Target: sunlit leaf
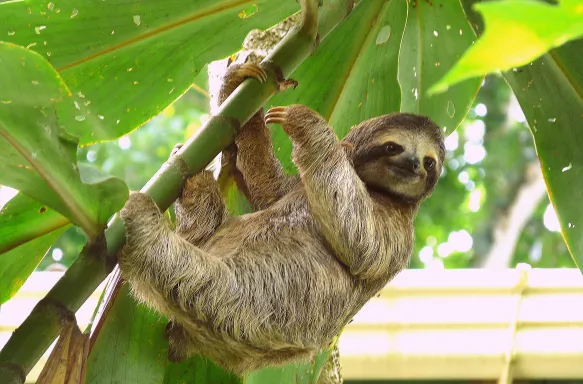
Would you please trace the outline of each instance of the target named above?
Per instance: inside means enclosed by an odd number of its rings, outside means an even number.
[[[580,128],[583,123],[583,67],[581,63],[581,53],[583,49],[583,40],[578,40],[555,49],[528,65],[503,73],[513,90],[526,117],[535,140],[536,147],[551,200],[559,218],[563,235],[572,256],[579,268],[583,270],[583,231],[583,217],[580,213],[583,202],[583,157],[581,153],[581,143],[583,139],[583,133]]]
[[[478,41],[471,47],[448,73],[431,88],[431,92],[439,92],[465,79],[501,70],[506,70],[529,63],[552,48],[559,46],[570,40],[583,36],[583,3],[576,0],[562,0],[556,5],[540,1],[528,0],[514,0],[512,1],[491,1],[475,4],[474,8],[483,15],[485,23],[485,31]]]
[[[231,215],[240,215],[252,212],[253,210],[246,196],[239,188],[240,185],[244,190],[246,187],[242,173],[235,167],[236,149],[234,152],[232,147],[228,150],[223,152],[221,160],[221,169],[217,181],[225,202]],[[234,159],[226,161],[229,157]],[[238,186],[237,180],[240,182]]]
[[[276,96],[269,101],[268,106],[296,104],[304,104],[319,112],[329,121],[339,136],[343,137],[352,126],[366,119],[387,113],[398,111],[401,101],[401,94],[397,78],[397,65],[399,48],[407,14],[407,6],[405,1],[391,1],[370,0],[360,2],[345,21],[334,30],[318,48],[291,76],[299,83],[295,90],[289,90]],[[295,169],[290,159],[291,142],[281,129],[274,129],[274,149],[288,171]]]
[[[19,193],[6,204],[0,211],[0,254],[1,254],[62,227],[71,222],[55,211],[23,194]]]
[[[69,221],[61,215],[23,194],[19,193],[6,204],[0,211],[0,287],[6,287],[0,290],[0,304],[11,298],[19,289],[40,262],[50,247],[68,227]]]
[[[580,182],[583,176],[583,159],[580,154],[579,142],[583,139],[578,128],[583,122],[583,69],[580,58],[580,53],[583,48],[583,40],[577,40],[551,50],[530,64],[502,73],[516,95],[535,141],[536,151],[541,163],[541,168],[547,187],[549,197],[558,215],[564,239],[573,259],[579,268],[583,270],[583,238],[578,228],[583,227],[583,218],[578,214],[580,210],[581,190]],[[470,6],[476,0],[465,0],[464,5],[469,18],[478,32],[483,33],[484,25],[478,13],[471,10]],[[573,13],[581,3],[577,0],[563,0],[563,6],[573,7]]]
[[[182,0],[101,1],[81,2],[76,0],[44,1],[18,1],[0,4],[0,38],[28,47],[38,52],[53,64],[73,92],[73,96],[79,105],[87,108],[83,121],[67,129],[80,138],[81,144],[117,138],[146,122],[171,103],[189,88],[196,75],[207,62],[225,57],[239,49],[246,34],[253,28],[265,29],[300,9],[296,1],[257,0],[253,1],[211,0],[186,1]]]
[[[76,161],[77,139],[70,135],[62,124],[62,116],[74,114],[76,109],[69,90],[48,62],[38,54],[17,45],[0,42],[0,85],[0,179],[0,183],[15,188],[54,209],[82,228],[92,238],[104,227],[109,217],[122,207],[129,193],[122,180],[103,175],[87,166],[79,166]]]
[[[51,246],[69,227],[65,226],[34,239],[20,246],[0,255],[0,304],[4,303],[17,293],[27,279],[41,261]]]
[[[402,91],[401,111],[420,114],[428,116],[447,132],[453,132],[467,115],[483,79],[474,79],[451,88],[448,92],[438,95],[429,95],[428,90],[456,61],[475,40],[475,35],[465,15],[463,8],[459,2],[445,1],[441,3],[428,1],[410,1],[406,27],[400,47],[399,62],[399,81]]]

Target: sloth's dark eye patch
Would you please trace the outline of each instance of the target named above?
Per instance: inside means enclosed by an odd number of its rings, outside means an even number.
[[[405,149],[401,146],[393,142],[389,142],[385,144],[385,148],[388,155],[393,156],[402,153],[404,150]]]
[[[433,158],[429,157],[425,157],[424,160],[424,165],[425,169],[430,170],[434,168],[436,164],[436,162]]]

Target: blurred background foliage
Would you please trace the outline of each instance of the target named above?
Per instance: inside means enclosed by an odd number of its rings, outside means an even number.
[[[534,267],[575,267],[561,236],[555,213],[544,191],[520,197],[520,193],[533,181],[529,179],[529,167],[535,170],[535,179],[542,181],[532,137],[523,114],[508,86],[499,75],[491,75],[486,78],[470,112],[462,124],[447,140],[447,163],[439,184],[432,197],[423,204],[416,221],[416,236],[415,251],[411,261],[411,268],[467,268],[487,266],[488,258],[506,252],[511,256],[503,263],[512,268],[518,263],[527,263]],[[186,140],[209,116],[207,71],[203,70],[187,93],[144,126],[115,141],[96,144],[79,149],[79,158],[100,168],[105,172],[124,179],[131,190],[139,190],[165,160],[175,144]],[[85,243],[85,238],[79,228],[73,226],[55,243],[39,266],[38,270],[66,268],[74,261]],[[516,239],[503,238],[496,241],[496,231],[503,232],[510,226],[518,227]],[[513,223],[512,210],[522,211],[522,223]],[[519,205],[524,199],[533,206],[525,210]]]

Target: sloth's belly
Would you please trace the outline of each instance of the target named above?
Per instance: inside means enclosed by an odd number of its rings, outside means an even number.
[[[302,244],[306,246],[317,246],[321,239],[317,232],[313,218],[306,211],[300,210],[287,214],[276,211],[261,211],[256,213],[240,216],[232,217],[222,224],[206,243],[202,244],[201,248],[220,257],[231,256],[235,254],[251,252],[261,252],[266,250],[285,249],[294,244]]]

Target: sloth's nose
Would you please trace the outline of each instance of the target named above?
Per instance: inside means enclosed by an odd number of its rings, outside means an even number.
[[[408,168],[414,171],[415,171],[419,170],[420,166],[420,162],[418,158],[417,157],[412,155],[413,156],[409,156],[405,159],[405,163]]]

